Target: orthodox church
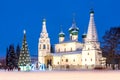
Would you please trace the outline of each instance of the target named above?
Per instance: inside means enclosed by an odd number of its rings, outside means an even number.
[[[55,53],[51,53],[51,48],[50,39],[48,35],[48,33],[46,27],[46,20],[44,19],[42,23],[42,33],[41,31],[38,45],[38,62],[46,65],[47,67],[52,66],[53,69],[93,69],[97,67],[105,67],[105,57],[102,57],[102,52],[100,48],[100,43],[98,41],[98,37],[94,20],[94,12],[92,9],[90,12],[90,19],[89,21],[87,34],[84,34],[82,35],[83,41],[81,42],[78,41],[78,37],[79,29],[76,25],[76,23],[74,19],[73,20],[72,26],[70,27],[68,31],[69,31],[69,35],[70,39],[69,41],[65,41],[65,34],[62,30],[59,34],[59,43],[57,44],[55,44]]]

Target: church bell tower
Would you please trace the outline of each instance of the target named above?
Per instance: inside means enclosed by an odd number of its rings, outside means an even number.
[[[47,20],[43,19],[42,26],[42,31],[41,31],[38,45],[38,62],[44,64],[46,64],[46,56],[50,54],[51,47],[50,43],[50,39],[47,32],[46,25],[46,21]]]
[[[90,68],[99,67],[97,66],[101,67],[102,52],[100,48],[100,42],[99,44],[98,39],[96,27],[94,19],[94,12],[92,8],[90,11],[90,17],[88,27],[87,35],[83,35],[83,38],[85,38],[84,46],[82,52],[82,65],[84,65],[83,68],[88,68],[86,69]]]

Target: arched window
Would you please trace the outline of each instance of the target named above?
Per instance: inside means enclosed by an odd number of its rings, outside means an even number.
[[[47,48],[49,51],[49,45],[48,43]]]
[[[44,49],[46,49],[46,45],[44,43],[43,48]]]
[[[72,52],[72,47],[71,50]]]
[[[70,36],[71,41],[72,40],[72,36]]]
[[[91,60],[92,62],[92,59]]]
[[[66,62],[68,62],[68,59],[66,59]]]
[[[64,52],[66,52],[66,48],[65,47]]]
[[[60,52],[60,48],[59,47],[58,52]]]
[[[39,49],[41,49],[41,45],[40,43]]]
[[[88,54],[89,56],[89,53]]]
[[[75,59],[72,61],[75,62]]]

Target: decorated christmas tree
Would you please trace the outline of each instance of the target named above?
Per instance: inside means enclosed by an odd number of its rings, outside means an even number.
[[[19,57],[18,65],[22,71],[25,71],[30,70],[30,66],[31,62],[30,56],[27,43],[26,38],[26,31],[24,29],[24,38],[23,39],[22,46]]]

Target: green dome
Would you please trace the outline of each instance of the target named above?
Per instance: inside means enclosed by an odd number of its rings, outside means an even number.
[[[75,30],[78,31],[79,31],[79,28],[75,27],[71,27],[70,29],[69,27],[69,31],[70,33]]]
[[[75,22],[73,22],[71,27],[69,28],[69,32],[72,33],[72,31],[79,31],[79,28],[77,27]]]
[[[73,33],[74,35],[73,31],[75,31],[75,33],[77,33],[78,33],[79,29],[76,24],[74,17],[73,19],[72,26],[70,27],[68,31],[69,31],[70,35],[71,34]],[[77,31],[77,32],[76,32],[76,31]]]
[[[78,31],[76,30],[74,30],[70,33],[73,35],[78,35]]]
[[[87,36],[88,35],[84,34],[83,33],[82,38],[86,38]]]
[[[94,15],[94,10],[92,8],[90,11],[90,15],[92,12]]]
[[[60,32],[59,35],[59,37],[65,37],[65,34],[62,32]]]

